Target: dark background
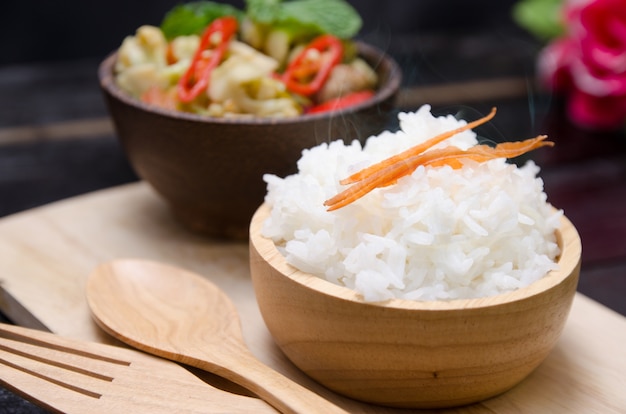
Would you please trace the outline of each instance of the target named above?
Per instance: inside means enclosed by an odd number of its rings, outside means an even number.
[[[498,106],[497,118],[476,132],[491,139],[519,140],[546,132],[557,144],[553,151],[547,151],[537,160],[549,199],[555,206],[562,208],[577,228],[583,241],[583,261],[579,291],[626,316],[626,138],[623,131],[603,132],[584,131],[571,124],[563,112],[562,101],[536,86],[534,73],[537,53],[543,45],[515,24],[510,17],[515,0],[349,0],[363,17],[364,25],[358,37],[386,51],[397,60],[403,71],[404,110],[414,110],[423,103],[431,103],[435,114],[452,113],[468,119],[487,113],[492,106]],[[87,135],[56,136],[48,130],[71,131],[67,126],[83,119],[94,126],[109,116],[98,87],[97,68],[100,61],[142,24],[158,25],[166,11],[180,2],[161,0],[148,1],[114,0],[96,2],[72,0],[4,1],[0,15],[0,218],[61,199],[138,180],[111,130],[91,131]],[[0,413],[32,413],[41,411],[0,387]],[[244,1],[229,1],[240,8]],[[503,79],[513,80],[498,84],[492,82]]]
[[[136,28],[143,24],[158,25],[166,12],[181,1],[167,0],[142,1],[132,0],[111,0],[95,2],[72,0],[54,1],[46,0],[4,1],[0,18],[0,36],[2,47],[0,55],[0,65],[23,63],[58,61],[81,58],[103,57],[117,47],[126,35],[133,34]],[[349,0],[362,16],[364,23],[361,35],[376,33],[382,34],[425,33],[447,31],[467,31],[481,27],[497,30],[501,28],[511,28],[510,10],[515,1],[511,0],[494,1],[490,0],[421,0],[417,1],[403,0]],[[222,1],[243,8],[243,0]]]

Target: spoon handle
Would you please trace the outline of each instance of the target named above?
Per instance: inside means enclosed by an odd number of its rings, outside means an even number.
[[[288,378],[264,364],[251,354],[247,348],[240,348],[238,353],[231,347],[228,354],[220,355],[220,366],[216,367],[214,363],[207,360],[216,361],[214,353],[210,358],[196,357],[184,362],[196,367],[219,375],[249,390],[271,405],[282,413],[297,413],[318,412],[327,414],[342,413],[346,414],[348,412],[319,395]]]

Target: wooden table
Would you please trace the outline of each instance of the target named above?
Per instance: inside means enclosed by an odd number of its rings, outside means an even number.
[[[84,285],[87,275],[101,262],[123,257],[134,257],[163,261],[190,269],[210,279],[228,293],[235,303],[241,316],[245,339],[255,355],[264,362],[286,375],[336,401],[352,412],[407,412],[362,404],[337,396],[313,382],[292,366],[274,344],[258,311],[249,275],[247,244],[210,240],[189,234],[172,219],[166,206],[146,184],[140,182],[91,193],[13,215],[0,220],[0,310],[21,325],[46,329],[65,336],[121,345],[101,331],[91,319],[84,295]],[[498,397],[471,406],[437,412],[470,413],[593,413],[623,413],[626,407],[626,318],[578,293],[561,341],[543,364],[528,378],[512,390]]]

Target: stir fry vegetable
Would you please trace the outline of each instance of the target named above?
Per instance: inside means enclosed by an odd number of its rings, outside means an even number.
[[[310,96],[319,91],[328,78],[333,68],[341,62],[343,55],[343,47],[339,39],[331,35],[323,35],[316,38],[299,53],[290,63],[283,75],[282,80],[290,91],[306,96]]]
[[[245,10],[209,1],[199,1],[178,5],[167,13],[160,27],[144,26],[138,28],[136,34],[126,38],[119,49],[115,70],[118,86],[146,103],[165,108],[218,117],[292,117],[307,113],[317,113],[342,109],[370,99],[374,96],[378,81],[376,73],[364,60],[357,56],[351,39],[361,27],[361,20],[357,12],[344,0],[247,0]]]
[[[497,158],[513,158],[544,146],[553,146],[554,142],[546,141],[547,136],[542,135],[519,142],[504,142],[492,147],[485,145],[476,145],[465,150],[452,146],[436,149],[431,149],[436,145],[453,136],[466,130],[472,129],[491,120],[495,115],[495,107],[487,116],[456,129],[441,134],[403,152],[364,169],[339,182],[344,185],[352,184],[350,187],[324,202],[329,212],[344,207],[359,199],[373,190],[395,184],[397,180],[412,173],[420,165],[436,167],[448,166],[454,169],[462,168],[464,160],[471,160],[477,162],[484,162]]]
[[[227,49],[228,44],[235,33],[237,29],[237,20],[233,17],[228,16],[214,20],[207,28],[202,36],[199,47],[196,51],[189,67],[178,83],[178,96],[181,102],[188,103],[192,101],[203,91],[208,87],[211,73],[221,62]]]

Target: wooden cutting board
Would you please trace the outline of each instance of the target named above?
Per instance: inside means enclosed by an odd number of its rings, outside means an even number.
[[[4,218],[0,222],[0,309],[18,324],[45,329],[65,336],[120,345],[98,328],[91,318],[84,294],[86,276],[101,262],[124,257],[142,258],[161,261],[183,267],[203,275],[222,288],[233,300],[240,314],[245,338],[253,353],[261,360],[285,375],[335,401],[351,412],[391,413],[411,411],[390,409],[363,404],[343,398],[321,387],[294,367],[274,344],[257,308],[248,268],[248,246],[244,243],[214,241],[189,234],[174,221],[162,200],[145,183],[135,183],[66,200]],[[533,374],[515,388],[500,396],[471,406],[436,412],[441,413],[532,413],[543,412],[566,413],[624,413],[626,407],[626,318],[578,293],[560,342],[547,359]],[[207,413],[217,412],[206,406]]]

